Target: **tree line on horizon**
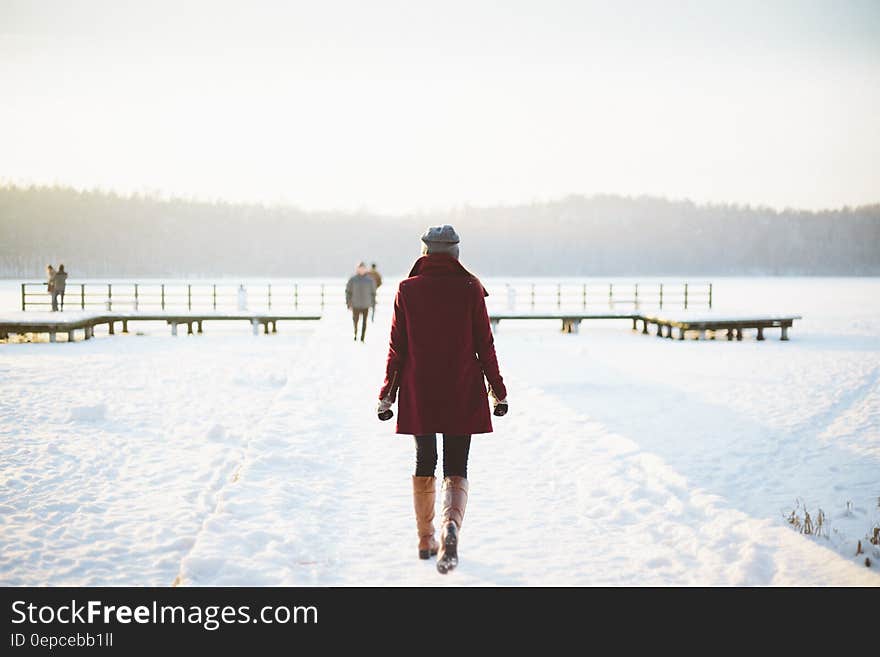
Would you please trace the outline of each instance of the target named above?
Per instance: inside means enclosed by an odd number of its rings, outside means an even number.
[[[491,207],[463,207],[443,212],[427,212],[396,216],[365,212],[315,212],[289,207],[78,190],[67,187],[0,185],[0,277],[42,278],[46,264],[64,262],[73,277],[178,277],[262,276],[269,277],[338,276],[347,275],[358,261],[376,262],[387,275],[404,274],[419,254],[419,237],[426,226],[451,222],[462,236],[461,260],[481,275],[588,276],[686,275],[880,275],[880,204],[820,211],[783,210],[732,204],[704,204],[653,197],[571,196],[555,201]]]

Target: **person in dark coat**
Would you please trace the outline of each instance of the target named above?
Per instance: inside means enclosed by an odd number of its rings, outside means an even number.
[[[51,264],[46,266],[47,286],[47,290],[50,295],[52,312],[57,310],[57,300],[54,291],[54,286],[56,274],[54,267]]]
[[[382,275],[378,272],[376,263],[371,263],[371,269],[366,273],[374,280],[376,287],[376,291],[382,284]],[[374,302],[372,308],[371,322],[374,322],[375,318],[375,312],[376,308],[375,297],[374,298]]]
[[[348,280],[345,291],[346,305],[352,312],[354,327],[354,340],[357,340],[357,330],[359,318],[362,322],[360,341],[364,342],[369,309],[375,305],[376,293],[376,284],[373,278],[369,275],[365,264],[361,261],[357,266],[355,275]]]
[[[380,390],[378,412],[380,420],[390,419],[392,403],[398,402],[397,433],[414,435],[416,447],[416,471],[413,477],[413,492],[419,542],[419,557],[424,559],[438,553],[437,570],[445,574],[458,564],[457,544],[468,497],[467,463],[472,435],[489,433],[493,431],[487,394],[493,400],[495,416],[507,413],[507,393],[498,365],[485,299],[488,294],[480,281],[459,263],[459,237],[451,225],[430,227],[422,237],[422,256],[415,263],[408,277],[400,283],[396,294],[384,385]],[[443,495],[440,542],[435,541],[433,524],[436,489],[434,474],[437,460],[436,433],[443,433]]]
[[[60,310],[63,311],[65,288],[66,290],[66,282],[68,275],[63,264],[60,264],[58,270],[55,275],[52,296],[52,300],[53,310],[58,310],[59,303],[58,302],[60,298]]]

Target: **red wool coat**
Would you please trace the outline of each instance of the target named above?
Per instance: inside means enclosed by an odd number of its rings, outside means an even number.
[[[385,380],[378,398],[398,399],[397,433],[419,435],[438,433],[461,435],[493,432],[484,375],[498,399],[505,399],[507,394],[499,369],[484,297],[488,295],[478,279],[467,271],[455,258],[445,254],[431,254],[417,260],[408,278],[401,282],[396,294]]]

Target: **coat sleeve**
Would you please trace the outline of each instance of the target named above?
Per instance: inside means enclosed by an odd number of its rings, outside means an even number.
[[[491,390],[499,400],[507,398],[507,392],[500,371],[494,346],[494,338],[492,332],[482,286],[478,283],[474,285],[476,306],[473,315],[473,335],[479,361],[485,377],[489,384]]]
[[[349,307],[351,306],[352,292],[352,279],[348,279],[345,290],[346,306]]]
[[[407,341],[406,318],[405,306],[401,288],[398,288],[394,303],[394,309],[386,367],[385,380],[379,394],[379,399],[389,398],[395,402],[400,382],[400,372],[406,358],[408,345]]]

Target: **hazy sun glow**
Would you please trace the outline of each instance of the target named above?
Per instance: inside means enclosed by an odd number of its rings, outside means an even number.
[[[0,178],[15,182],[56,182],[129,191],[149,189],[198,197],[289,202],[308,208],[364,208],[395,212],[470,203],[520,202],[579,193],[653,194],[694,199],[815,208],[878,202],[880,189],[880,2],[660,2],[590,3],[578,1],[444,2],[64,2],[0,0]]]

